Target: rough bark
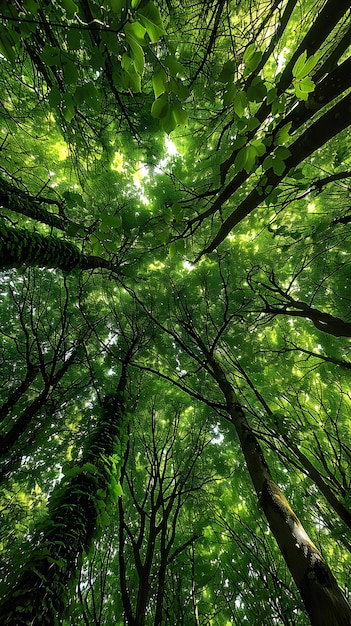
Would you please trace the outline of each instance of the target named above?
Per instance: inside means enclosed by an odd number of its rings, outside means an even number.
[[[34,197],[14,186],[2,177],[0,177],[0,205],[7,209],[26,216],[32,219],[64,231],[71,227],[80,228],[80,225],[49,211],[42,206],[43,203],[59,204],[58,202],[54,202],[47,198]]]
[[[3,221],[0,224],[0,269],[18,268],[22,266],[59,269],[68,273],[76,269],[80,269],[85,270],[97,268],[105,268],[116,272],[118,268],[109,261],[99,257],[91,256],[83,256],[79,249],[73,244],[67,241],[51,236],[45,236],[35,232],[31,232],[18,228],[12,228]]]
[[[120,457],[121,437],[124,431],[123,418],[125,414],[124,391],[126,384],[126,371],[124,367],[116,393],[105,396],[99,422],[84,451],[80,462],[73,466],[70,471],[51,495],[48,507],[48,519],[43,530],[39,545],[23,568],[19,579],[7,596],[0,605],[0,611],[3,626],[55,626],[63,622],[61,618],[65,611],[70,584],[74,584],[84,553],[88,550],[101,523],[99,519],[99,511],[110,499],[111,466],[105,461],[117,451]],[[99,494],[106,493],[103,500]]]

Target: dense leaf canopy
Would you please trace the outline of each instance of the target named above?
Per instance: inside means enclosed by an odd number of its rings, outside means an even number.
[[[351,403],[350,313],[351,29],[350,0],[166,0],[16,0],[0,3],[0,147],[1,380],[0,393],[1,623],[8,625],[153,626],[305,625],[326,626],[350,625],[351,477],[350,415]]]

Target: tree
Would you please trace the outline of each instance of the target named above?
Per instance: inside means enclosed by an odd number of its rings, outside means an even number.
[[[66,0],[62,3],[34,0],[1,6],[0,51],[1,112],[0,235],[2,321],[0,459],[3,557],[0,566],[4,573],[0,609],[5,624],[195,624],[277,623],[326,625],[351,624],[349,551],[351,450],[348,444],[350,300],[349,248],[350,140],[350,3],[346,0],[307,0],[302,10],[296,0],[158,3],[154,0]]]

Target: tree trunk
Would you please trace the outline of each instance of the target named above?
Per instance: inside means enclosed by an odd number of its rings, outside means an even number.
[[[60,369],[56,373],[49,377],[41,393],[34,399],[30,405],[26,407],[22,413],[17,419],[13,419],[13,425],[7,433],[0,437],[0,462],[5,455],[15,446],[21,436],[26,430],[38,412],[45,404],[51,391],[54,390],[63,377],[67,372],[71,364],[73,363],[77,353],[77,347],[62,365]],[[1,479],[1,470],[0,472],[0,481]]]
[[[0,269],[17,268],[23,265],[52,268],[56,268],[68,272],[80,267],[82,256],[78,248],[70,243],[54,237],[47,237],[35,232],[30,232],[23,229],[16,228],[12,228],[3,221],[0,224]]]
[[[227,409],[237,433],[250,475],[256,492],[272,532],[297,586],[309,616],[312,626],[351,626],[351,610],[331,571],[321,555],[308,536],[284,495],[272,478],[260,445],[249,425],[242,409],[237,400],[236,395],[220,364],[206,351],[205,355],[213,371],[213,375],[220,387],[226,399]]]
[[[67,219],[65,219],[43,208],[40,203],[50,203],[49,199],[41,199],[34,197],[12,185],[4,178],[0,177],[0,205],[7,209],[26,216],[34,220],[39,221],[52,227],[65,231],[70,227],[79,229],[80,225]],[[50,201],[54,204],[59,205],[59,202]]]
[[[61,617],[65,611],[67,598],[70,594],[69,585],[74,585],[76,576],[81,564],[84,552],[88,551],[98,529],[104,525],[101,515],[104,513],[109,502],[115,500],[116,496],[112,493],[111,476],[116,480],[114,476],[116,459],[111,458],[115,453],[121,460],[121,437],[124,431],[123,418],[125,416],[124,391],[126,384],[126,369],[124,368],[116,393],[106,396],[103,402],[101,417],[95,430],[92,434],[80,461],[67,472],[65,477],[51,495],[48,506],[49,515],[44,527],[39,545],[23,568],[20,578],[8,595],[0,605],[0,611],[3,626],[55,626],[61,623]]]
[[[0,270],[12,268],[18,268],[22,266],[35,267],[43,267],[57,269],[67,272],[71,272],[75,269],[80,269],[84,270],[96,268],[104,268],[115,271],[118,268],[109,261],[99,257],[93,256],[84,256],[74,244],[52,236],[45,236],[35,232],[30,232],[23,229],[10,227],[4,221],[0,221]]]
[[[10,393],[7,399],[0,408],[0,424],[4,421],[23,394],[27,391],[31,384],[35,379],[37,374],[39,371],[39,367],[32,365],[30,362],[27,368],[27,372],[24,380],[21,382],[19,386]]]
[[[271,193],[285,177],[289,171],[297,166],[318,149],[350,125],[351,99],[351,94],[348,94],[303,132],[289,147],[291,155],[286,159],[284,172],[280,175],[274,173],[272,169],[268,170],[263,178],[265,179],[264,188],[258,184],[225,220],[210,244],[196,257],[196,262],[204,255],[213,252],[224,240],[233,228],[258,207],[267,195],[266,189],[269,187]],[[233,192],[230,182],[211,206],[211,212],[218,211],[231,196]]]

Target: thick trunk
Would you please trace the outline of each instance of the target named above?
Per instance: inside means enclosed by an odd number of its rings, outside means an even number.
[[[35,232],[30,232],[23,229],[9,227],[3,220],[0,225],[0,269],[17,268],[23,265],[40,267],[55,268],[68,272],[80,267],[82,256],[78,248],[70,243],[54,237],[47,237]]]
[[[40,205],[43,203],[51,203],[56,205],[60,204],[46,199],[40,199],[34,197],[12,185],[4,178],[0,177],[0,205],[7,209],[26,216],[32,219],[64,231],[71,227],[79,229],[80,226],[70,220],[65,219],[47,210]]]
[[[80,269],[84,270],[98,268],[105,268],[116,272],[118,266],[114,266],[110,261],[94,256],[83,256],[80,251],[74,244],[52,236],[45,236],[35,232],[30,232],[23,229],[9,227],[4,221],[0,221],[0,270],[12,268],[18,268],[22,266],[35,267],[41,267],[59,269],[66,272],[70,272],[76,269]]]
[[[227,409],[237,433],[240,443],[253,484],[261,505],[277,543],[298,588],[311,622],[312,626],[351,626],[351,610],[327,564],[308,536],[284,495],[272,478],[259,443],[248,423],[241,407],[238,403],[235,393],[220,364],[207,352],[206,356],[212,368],[214,377],[217,381],[226,399]]]
[[[89,548],[97,530],[101,524],[99,516],[110,499],[115,497],[110,493],[111,469],[116,461],[108,460],[117,450],[119,458],[122,456],[118,448],[124,431],[123,418],[125,411],[123,396],[126,381],[124,372],[122,376],[116,393],[105,397],[100,420],[87,445],[80,462],[73,467],[53,493],[48,504],[49,517],[42,532],[41,541],[28,562],[23,568],[20,578],[0,606],[0,611],[3,626],[41,625],[52,626],[61,623],[61,615],[64,614],[70,584],[74,583],[83,555]]]

